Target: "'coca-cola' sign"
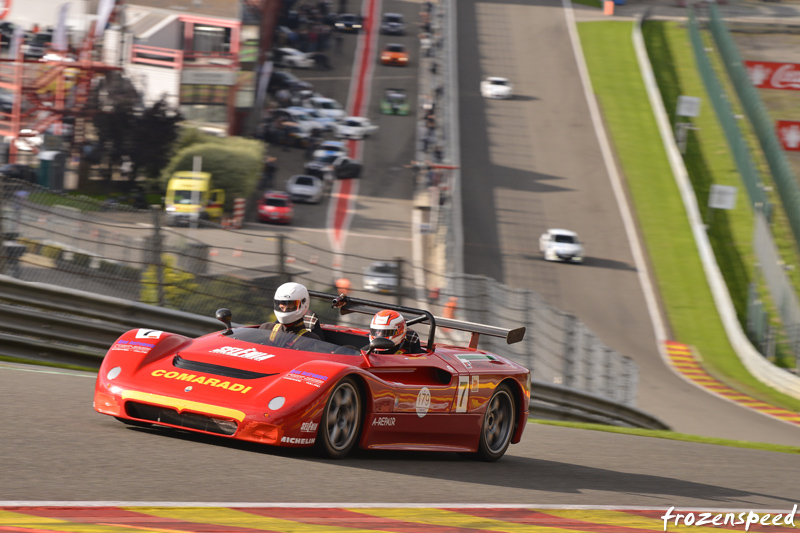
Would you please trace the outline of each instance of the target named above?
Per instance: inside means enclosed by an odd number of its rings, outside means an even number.
[[[783,89],[790,90],[800,90],[800,64],[756,61],[744,61],[745,65],[748,71],[749,76],[754,86],[758,88]]]
[[[776,132],[785,151],[800,151],[800,121],[779,120],[776,124]]]

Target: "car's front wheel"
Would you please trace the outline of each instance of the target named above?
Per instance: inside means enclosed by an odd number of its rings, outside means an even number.
[[[480,439],[477,456],[482,460],[492,462],[502,457],[510,444],[515,425],[515,405],[513,395],[507,385],[501,385],[494,393],[487,406],[481,428]]]
[[[354,378],[348,377],[341,380],[333,389],[326,403],[317,435],[317,445],[323,454],[334,459],[344,458],[356,444],[360,433],[362,419],[361,414],[361,396]]]

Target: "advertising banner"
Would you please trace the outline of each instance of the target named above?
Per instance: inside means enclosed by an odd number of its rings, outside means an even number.
[[[779,120],[776,124],[776,133],[785,151],[800,151],[800,121]]]
[[[749,76],[755,88],[794,90],[800,90],[800,64],[756,61],[744,61],[745,65],[748,71]]]

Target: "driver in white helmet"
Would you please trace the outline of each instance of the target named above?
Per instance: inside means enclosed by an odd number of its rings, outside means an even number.
[[[300,338],[322,340],[322,331],[316,314],[310,311],[310,297],[307,288],[300,283],[290,282],[282,284],[276,291],[274,297],[274,313],[278,322],[268,322],[261,325],[259,329],[270,330],[270,340],[277,343],[280,333],[290,333],[294,336],[291,340],[280,343],[290,347]]]
[[[387,354],[421,353],[422,351],[419,335],[415,332],[407,327],[404,317],[396,311],[383,309],[374,315],[370,324],[369,337],[370,343],[376,338],[385,338],[390,340],[394,343],[394,347],[386,350],[376,350],[372,353]]]

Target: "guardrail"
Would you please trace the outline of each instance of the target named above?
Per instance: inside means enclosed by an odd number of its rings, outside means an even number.
[[[3,355],[16,357],[32,361],[61,363],[98,368],[109,346],[125,331],[137,327],[160,329],[195,337],[221,329],[221,324],[216,319],[106,296],[40,283],[22,281],[0,274],[0,341]],[[666,425],[651,415],[632,407],[616,403],[598,396],[547,383],[534,381],[532,385],[530,409],[533,416],[555,419],[598,423],[655,429],[667,429]]]

